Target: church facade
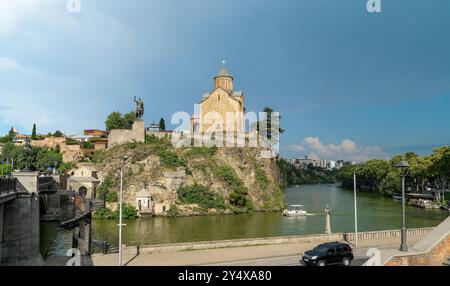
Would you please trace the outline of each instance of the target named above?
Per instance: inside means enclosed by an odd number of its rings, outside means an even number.
[[[209,133],[211,134],[221,132],[234,135],[235,136],[241,132],[245,132],[245,120],[244,93],[241,91],[234,91],[234,78],[228,71],[224,63],[219,72],[214,78],[214,87],[212,92],[203,94],[201,102],[198,105],[196,113],[191,119],[191,134],[205,134]]]

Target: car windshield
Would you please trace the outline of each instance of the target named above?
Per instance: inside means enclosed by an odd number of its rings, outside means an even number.
[[[312,249],[314,250],[314,251],[322,253],[327,253],[327,252],[329,248],[328,248],[324,246],[318,246]]]

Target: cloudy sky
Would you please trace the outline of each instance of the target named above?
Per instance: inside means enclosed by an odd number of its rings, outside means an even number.
[[[88,128],[104,128],[104,120],[111,111],[127,112],[133,109],[133,96],[142,97],[146,103],[145,119],[148,124],[164,116],[168,122],[175,111],[193,112],[193,104],[199,102],[202,94],[212,89],[212,79],[224,58],[235,79],[235,87],[245,91],[247,111],[259,111],[268,105],[281,112],[284,132],[281,143],[282,154],[287,157],[298,157],[313,153],[322,158],[360,160],[375,157],[385,157],[410,150],[423,154],[429,153],[433,147],[450,143],[449,125],[450,121],[450,0],[382,0],[382,13],[371,14],[366,11],[366,0],[188,0],[81,0],[81,13],[68,13],[65,0],[0,0],[0,133],[5,134],[14,125],[23,133],[30,133],[33,122],[37,124],[38,132],[45,133],[59,129],[69,134],[79,133]]]

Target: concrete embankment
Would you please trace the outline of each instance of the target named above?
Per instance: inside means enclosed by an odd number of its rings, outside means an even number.
[[[355,233],[335,233],[330,235],[322,234],[309,235],[287,236],[262,238],[227,240],[214,241],[196,242],[169,244],[165,244],[141,246],[124,246],[123,251],[129,254],[150,254],[174,252],[184,251],[201,250],[238,247],[258,246],[297,243],[317,243],[333,241],[347,241],[350,243],[354,243]],[[362,232],[358,233],[358,241],[369,240],[380,240],[400,237],[400,230],[387,230],[385,231]],[[435,228],[424,228],[408,229],[408,236],[422,236],[432,231]]]

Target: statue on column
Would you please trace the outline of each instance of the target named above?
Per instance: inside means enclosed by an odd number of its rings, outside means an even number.
[[[326,215],[325,222],[325,232],[327,235],[331,235],[332,234],[331,225],[331,217],[330,219],[331,212],[331,208],[327,204],[325,211],[325,217]]]
[[[135,113],[136,117],[137,120],[141,120],[144,114],[144,102],[141,98],[137,99],[136,100],[136,95],[134,98],[134,101],[136,105],[136,109]]]

